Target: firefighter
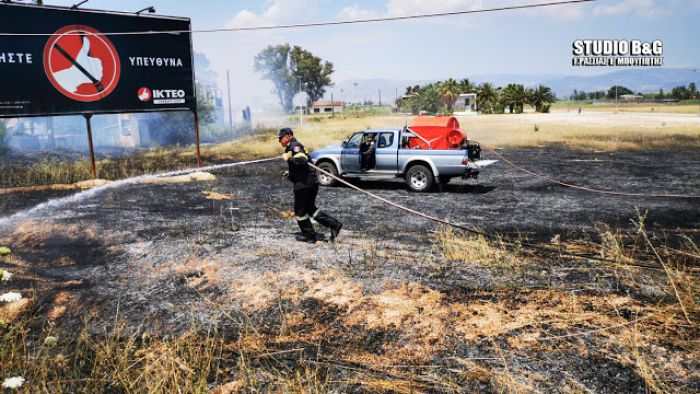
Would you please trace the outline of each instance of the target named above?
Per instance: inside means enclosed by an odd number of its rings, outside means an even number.
[[[282,128],[278,135],[280,144],[286,149],[282,157],[289,165],[288,178],[294,185],[294,209],[295,217],[301,230],[301,235],[296,237],[298,241],[315,243],[319,238],[314,229],[311,219],[330,229],[331,234],[330,238],[333,242],[342,228],[342,223],[317,208],[315,202],[319,187],[316,172],[308,166],[310,158],[303,145],[294,138],[291,128]]]

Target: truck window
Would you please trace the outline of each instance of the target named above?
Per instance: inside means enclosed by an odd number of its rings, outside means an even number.
[[[355,133],[349,140],[347,144],[347,148],[359,148],[363,135],[363,133]]]
[[[379,136],[377,146],[379,148],[388,148],[392,146],[393,146],[394,140],[394,133],[389,132],[391,133],[381,133]]]

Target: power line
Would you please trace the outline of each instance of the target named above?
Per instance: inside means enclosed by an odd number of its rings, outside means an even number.
[[[474,10],[469,10],[399,16],[383,17],[338,21],[259,26],[226,28],[191,30],[170,30],[148,31],[114,32],[102,33],[102,35],[109,35],[113,36],[130,35],[170,34],[191,33],[243,32],[302,28],[331,26],[388,22],[394,21],[411,20],[434,18],[472,14],[487,13],[508,11],[577,4],[594,2],[599,0],[566,0],[552,2],[527,4]],[[53,33],[0,33],[0,36],[51,36],[56,35]],[[62,35],[78,35],[82,33],[70,33]]]

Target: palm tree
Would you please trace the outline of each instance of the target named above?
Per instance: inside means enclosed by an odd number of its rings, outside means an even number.
[[[440,93],[439,87],[433,84],[430,84],[422,89],[422,92],[418,99],[420,111],[426,111],[430,113],[436,113],[440,112],[443,106],[443,102],[442,97]]]
[[[537,112],[549,112],[549,109],[552,103],[557,99],[550,88],[544,85],[539,85],[537,88],[529,90],[530,104],[534,106]]]
[[[477,86],[473,83],[467,78],[465,78],[459,81],[459,86],[462,94],[463,93],[471,93],[477,90]]]
[[[417,114],[419,110],[420,104],[420,92],[416,91],[412,91],[411,93],[403,97],[400,101],[400,107],[402,111]]]
[[[522,113],[524,109],[524,104],[529,101],[527,92],[522,84],[508,84],[503,91],[503,104],[509,107],[510,113]]]
[[[494,108],[497,103],[498,96],[498,92],[491,83],[485,82],[476,88],[477,93],[478,97],[478,103],[479,111],[483,113],[494,113]]]
[[[460,92],[460,88],[458,83],[454,79],[450,78],[443,82],[438,85],[439,92],[445,105],[447,106],[447,111],[450,112],[453,110],[453,107],[459,96]]]

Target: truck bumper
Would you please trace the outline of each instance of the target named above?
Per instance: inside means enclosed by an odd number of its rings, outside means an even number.
[[[476,161],[471,161],[467,163],[465,174],[463,176],[468,179],[471,178],[477,179],[481,169],[489,166],[497,162],[496,160],[478,160]]]

